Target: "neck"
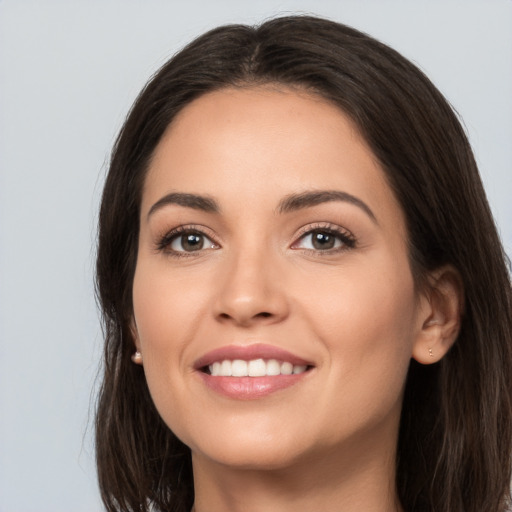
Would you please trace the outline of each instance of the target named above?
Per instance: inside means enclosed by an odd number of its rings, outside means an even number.
[[[193,456],[195,498],[194,512],[307,512],[320,510],[324,512],[362,512],[398,512],[402,510],[399,504],[395,488],[395,453],[379,453],[376,446],[367,446],[364,451],[359,444],[357,454],[350,447],[342,452],[330,450],[312,457],[307,457],[285,468],[273,469],[248,469],[228,467],[204,458]]]

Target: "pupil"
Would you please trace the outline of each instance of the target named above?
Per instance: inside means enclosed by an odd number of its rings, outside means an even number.
[[[182,244],[183,248],[187,251],[193,251],[201,249],[203,244],[202,235],[192,234],[182,235]]]
[[[317,249],[329,249],[334,247],[335,240],[334,236],[324,232],[318,232],[313,235],[313,246]]]

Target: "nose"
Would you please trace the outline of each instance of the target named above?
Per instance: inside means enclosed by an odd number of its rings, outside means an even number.
[[[218,322],[231,323],[241,327],[247,327],[277,323],[285,319],[289,313],[289,305],[278,267],[268,255],[255,254],[247,255],[240,254],[226,261],[226,267],[219,277],[219,283],[214,308],[214,314]]]

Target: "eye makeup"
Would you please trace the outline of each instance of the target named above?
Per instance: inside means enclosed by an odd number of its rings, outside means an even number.
[[[290,249],[312,254],[330,255],[356,248],[356,238],[349,230],[328,222],[317,222],[303,227],[293,238],[294,242],[290,245]],[[181,225],[158,237],[155,244],[156,251],[174,257],[196,257],[208,250],[215,250],[221,247],[209,230],[203,226],[195,225]]]

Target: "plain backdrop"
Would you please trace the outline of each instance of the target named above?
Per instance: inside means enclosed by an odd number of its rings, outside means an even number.
[[[316,13],[352,25],[388,43],[419,65],[442,91],[464,120],[508,254],[512,256],[512,0],[413,0],[391,1],[308,0],[138,1],[50,1],[0,0],[0,512],[100,512],[92,439],[92,416],[102,339],[94,298],[93,277],[97,209],[110,149],[130,105],[146,80],[166,59],[195,36],[216,25],[234,22],[255,23],[272,16],[294,12]]]

